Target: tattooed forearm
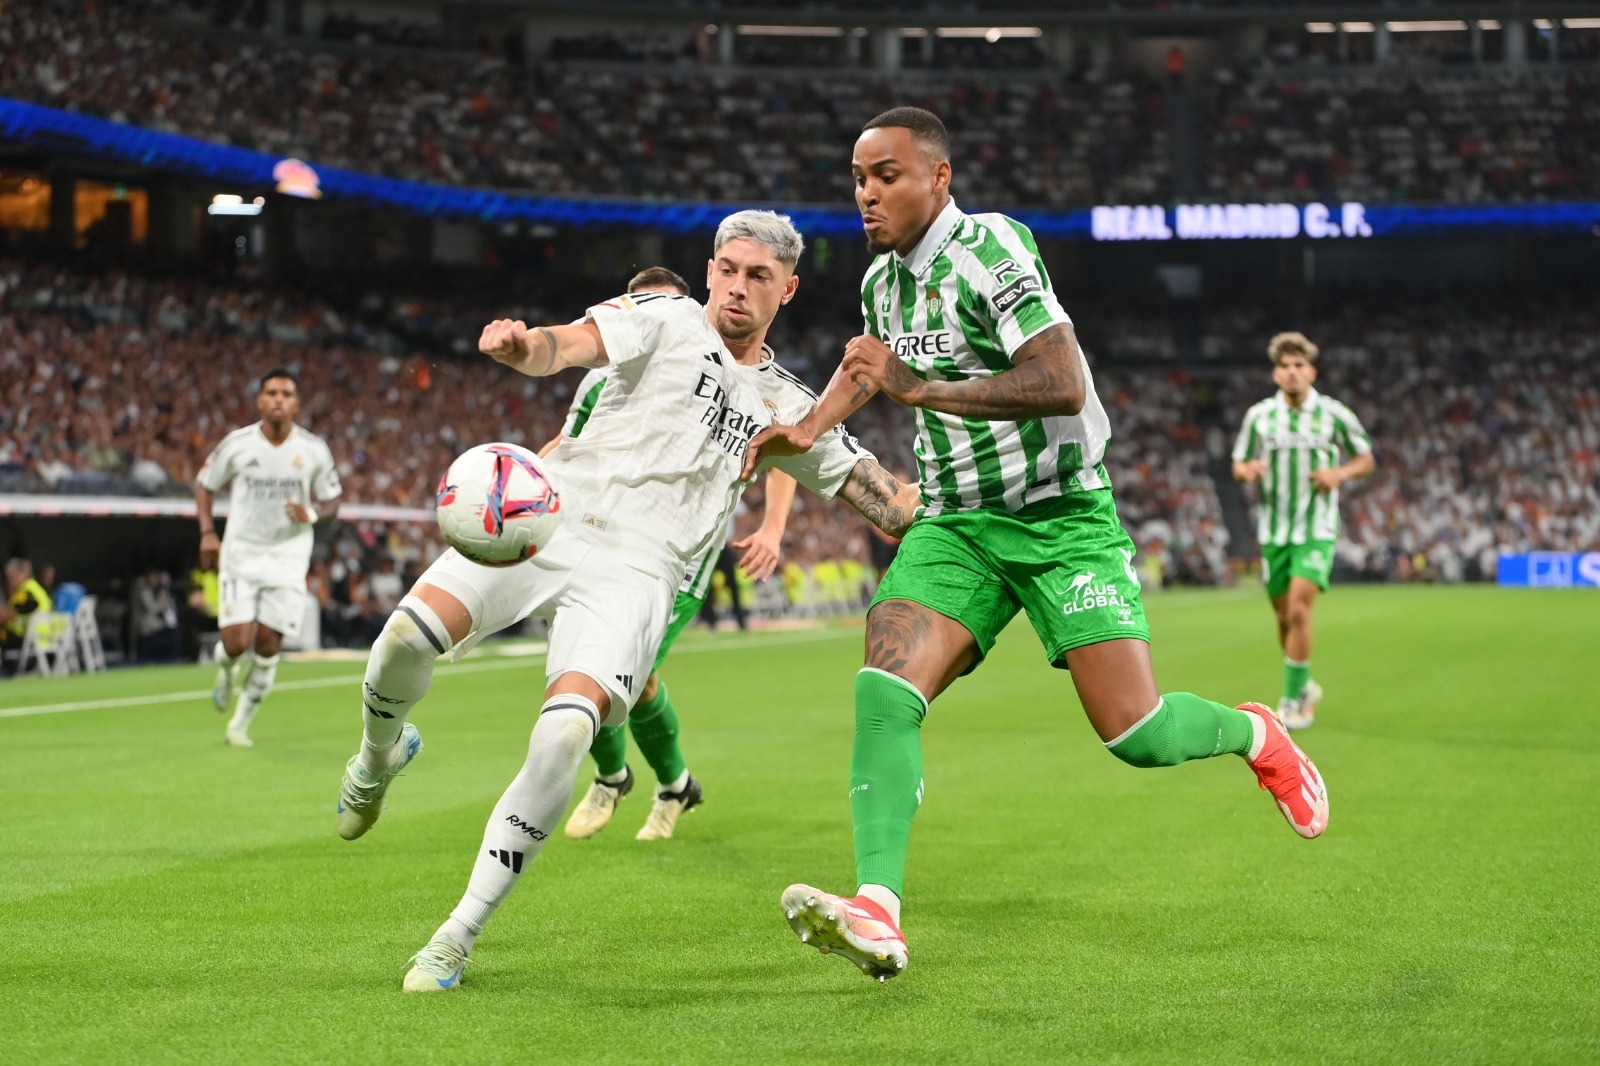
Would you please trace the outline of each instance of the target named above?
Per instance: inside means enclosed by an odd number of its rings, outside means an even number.
[[[840,491],[839,495],[882,531],[893,537],[903,537],[914,516],[915,505],[908,505],[907,492],[897,479],[874,460],[863,459],[852,469]]]
[[[1056,324],[1022,345],[1013,358],[1014,367],[993,376],[959,381],[927,381],[919,390],[915,405],[960,416],[1011,421],[1040,417],[1078,414],[1086,399],[1086,387],[1075,336],[1069,326]]]

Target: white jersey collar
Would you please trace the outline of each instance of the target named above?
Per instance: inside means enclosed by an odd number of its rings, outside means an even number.
[[[914,276],[920,277],[928,272],[933,261],[952,237],[964,214],[952,199],[937,216],[922,239],[908,256],[896,256],[902,265]]]
[[[1297,409],[1302,412],[1310,412],[1316,408],[1321,398],[1320,393],[1313,387],[1308,389],[1305,401]],[[1281,388],[1276,397],[1280,405],[1291,410],[1295,410],[1288,400]]]

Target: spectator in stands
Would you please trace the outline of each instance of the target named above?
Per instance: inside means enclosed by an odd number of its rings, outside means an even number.
[[[133,622],[138,658],[146,662],[170,662],[179,657],[179,641],[178,614],[170,588],[170,574],[153,567],[135,584],[133,602]]]
[[[392,555],[385,552],[379,556],[376,568],[367,582],[367,598],[364,608],[368,642],[376,640],[389,616],[395,609],[408,586],[403,585]]]

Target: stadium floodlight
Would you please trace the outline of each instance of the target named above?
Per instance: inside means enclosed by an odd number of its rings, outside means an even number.
[[[1600,29],[1600,18],[1568,18],[1562,20],[1563,27],[1569,29]]]
[[[1363,21],[1354,21],[1341,23],[1343,30],[1347,33],[1372,33],[1376,31],[1375,23]]]
[[[993,44],[1002,38],[1037,38],[1043,36],[1041,27],[991,27],[963,26],[961,27],[937,27],[934,32],[939,38],[982,38]]]
[[[1308,22],[1305,27],[1306,31],[1310,33],[1321,34],[1329,34],[1338,32],[1338,27],[1335,23],[1329,22]]]
[[[1390,21],[1385,24],[1390,32],[1404,33],[1409,32],[1434,32],[1467,31],[1468,23],[1463,20],[1416,20],[1414,21]]]
[[[807,37],[837,38],[844,36],[844,28],[840,26],[741,24],[739,24],[736,28],[737,34],[745,36]]]
[[[241,195],[235,194],[216,194],[208,208],[208,214],[216,216],[255,216],[262,212],[265,201],[263,197],[256,197],[252,202],[246,203]]]

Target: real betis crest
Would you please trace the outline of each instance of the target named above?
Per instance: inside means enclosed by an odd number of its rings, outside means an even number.
[[[942,300],[938,289],[930,284],[925,291],[926,302],[925,306],[926,314],[930,319],[942,313]]]

